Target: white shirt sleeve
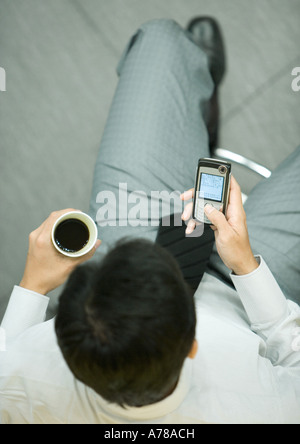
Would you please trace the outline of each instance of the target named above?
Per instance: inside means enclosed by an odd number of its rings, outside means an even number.
[[[44,321],[45,320],[46,312],[49,303],[49,299],[48,297],[20,287],[19,286],[15,286],[12,293],[5,313],[1,325],[2,332],[4,333],[7,341],[12,340],[27,329]]]
[[[291,367],[297,366],[297,372],[300,373],[300,307],[295,303],[286,299],[282,291],[265,262],[260,256],[260,266],[250,274],[242,276],[237,276],[231,273],[231,278],[247,313],[251,324],[251,329],[261,337],[265,341],[266,347],[266,357],[271,361],[274,366]]]

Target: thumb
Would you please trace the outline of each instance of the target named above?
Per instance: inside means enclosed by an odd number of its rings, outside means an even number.
[[[219,231],[223,229],[227,228],[227,224],[228,224],[224,214],[216,209],[211,205],[207,204],[204,209],[205,213],[207,217],[217,229]]]
[[[99,248],[102,242],[101,240],[97,239],[97,240],[93,249],[91,250],[90,255],[93,256],[98,248]]]
[[[86,261],[92,258],[94,255],[96,251],[100,246],[101,244],[101,240],[98,239],[96,242],[94,247],[91,251],[80,258],[81,259],[81,263]]]

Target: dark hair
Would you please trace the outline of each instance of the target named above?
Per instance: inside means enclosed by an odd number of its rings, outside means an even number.
[[[60,298],[55,325],[59,346],[68,365],[75,377],[94,390],[108,401],[123,406],[143,406],[159,401],[174,388],[179,378],[184,361],[191,349],[195,335],[196,322],[193,295],[185,282],[175,259],[165,250],[157,244],[144,240],[123,240],[116,245],[99,264],[91,263],[80,266],[72,273]]]

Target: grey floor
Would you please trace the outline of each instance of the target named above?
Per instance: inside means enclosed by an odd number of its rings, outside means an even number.
[[[117,80],[115,68],[127,40],[142,22],[155,18],[173,18],[184,26],[192,16],[209,14],[217,17],[222,25],[227,46],[228,71],[221,93],[222,113],[221,146],[256,160],[273,169],[300,144],[299,106],[300,92],[292,91],[292,69],[300,64],[300,0],[50,0],[0,0],[0,64],[7,72],[7,92],[0,92],[0,197],[1,209],[0,232],[0,320],[13,286],[21,280],[27,252],[28,234],[42,222],[52,210],[73,207],[87,211],[91,188],[93,167]],[[242,186],[248,193],[256,179],[239,172]]]

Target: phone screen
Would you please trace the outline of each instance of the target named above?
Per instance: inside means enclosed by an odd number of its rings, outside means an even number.
[[[199,197],[205,199],[220,202],[222,201],[223,190],[224,184],[224,177],[214,175],[205,173],[201,173],[200,184]]]

